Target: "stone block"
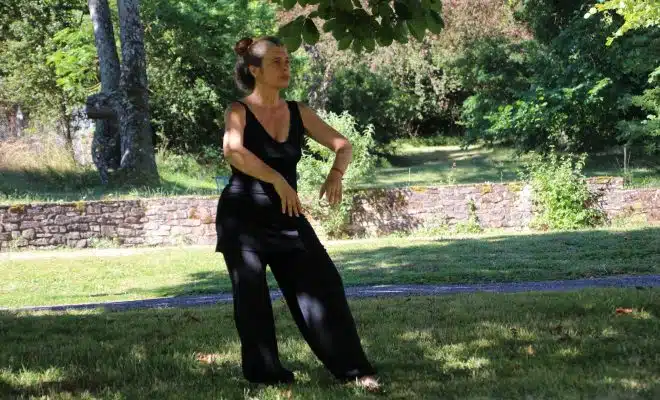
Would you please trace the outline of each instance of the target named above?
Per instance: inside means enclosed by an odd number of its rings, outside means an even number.
[[[110,237],[115,235],[117,231],[117,227],[110,225],[102,225],[100,228],[100,232],[101,236],[106,237]]]
[[[66,236],[67,239],[72,239],[77,240],[81,238],[81,233],[79,232],[68,232]]]
[[[120,227],[118,228],[117,229],[117,234],[120,236],[135,236],[135,232],[133,229],[129,229]]]
[[[173,226],[169,232],[173,235],[179,235],[184,234],[188,235],[193,233],[193,229],[192,227],[180,226]]]
[[[67,226],[67,230],[70,231],[75,231],[82,232],[89,231],[89,226],[86,224],[71,224]]]
[[[129,237],[124,240],[124,243],[130,245],[139,245],[144,244],[145,240],[144,238],[138,237]]]
[[[37,221],[28,220],[26,221],[22,221],[20,225],[20,229],[23,229],[36,228],[41,226],[41,223]]]
[[[35,240],[30,243],[31,245],[40,247],[49,245],[49,239],[47,238],[41,238]]]
[[[9,232],[20,229],[19,228],[19,224],[13,223],[7,223],[3,224],[4,228],[5,231]]]

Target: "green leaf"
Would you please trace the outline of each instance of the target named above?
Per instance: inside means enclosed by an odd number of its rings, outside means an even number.
[[[360,41],[361,40],[355,40],[353,41],[352,46],[351,46],[354,53],[356,54],[360,54],[362,50],[362,45]]]
[[[437,34],[441,33],[444,28],[444,22],[442,18],[438,12],[434,10],[430,10],[426,15],[426,20],[428,28],[432,33]]]
[[[395,34],[393,29],[391,25],[387,24],[383,24],[378,31],[377,40],[378,44],[383,47],[386,47],[391,45],[394,39]]]
[[[433,10],[438,12],[442,11],[442,1],[440,0],[421,0],[421,7],[426,10]]]
[[[319,17],[319,13],[318,11],[315,11],[311,12],[308,16],[308,18],[313,19],[313,18],[317,18]]]
[[[317,10],[319,17],[326,20],[335,17],[333,10],[329,3],[330,2],[325,2],[319,6]]]
[[[423,41],[425,34],[426,27],[424,22],[421,21],[417,19],[413,20],[410,20],[406,21],[411,34],[414,37],[419,41]]]
[[[394,39],[398,42],[403,44],[408,43],[408,38],[409,32],[407,27],[405,21],[399,21],[394,27]]]
[[[335,0],[335,7],[339,9],[339,10],[348,11],[352,11],[354,7],[353,8],[353,4],[351,0]]]
[[[289,36],[295,37],[296,36],[301,36],[303,27],[305,21],[305,17],[301,16],[293,20],[281,27],[280,27],[278,35],[283,38]]]
[[[401,1],[395,1],[394,4],[394,8],[396,12],[396,13],[400,19],[405,20],[411,19],[413,16],[412,12],[408,6],[408,5],[404,3]]]
[[[338,45],[338,50],[345,50],[349,48],[350,47],[353,40],[350,36],[347,36],[342,39],[343,40],[338,41],[337,47]]]
[[[290,53],[294,52],[300,47],[302,43],[302,39],[301,35],[296,35],[298,36],[291,36],[283,37],[282,40],[285,45]]]
[[[336,41],[340,41],[341,40],[347,36],[352,37],[346,30],[345,27],[339,27],[331,32],[333,36]]]
[[[289,10],[293,8],[296,5],[297,1],[298,0],[283,0],[282,3],[282,5],[285,10]]]
[[[334,18],[329,20],[328,20],[324,23],[323,28],[324,31],[327,32],[331,32],[335,30],[339,27],[339,25],[336,18],[335,20]]]
[[[304,23],[302,35],[305,43],[312,45],[318,42],[320,38],[320,34],[315,24],[312,19],[306,19]]]
[[[361,41],[363,46],[366,51],[370,53],[374,51],[376,46],[375,40],[372,38],[367,38]]]
[[[391,19],[393,15],[393,11],[388,2],[385,2],[380,4],[377,8],[377,14],[383,18],[383,21],[391,21]]]

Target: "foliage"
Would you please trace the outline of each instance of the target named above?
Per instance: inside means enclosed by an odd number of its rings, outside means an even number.
[[[190,0],[174,3],[161,0],[144,0],[142,12],[145,23],[145,43],[149,59],[148,70],[151,98],[152,122],[163,146],[174,151],[200,154],[206,146],[219,145],[219,125],[223,119],[222,114],[227,104],[239,95],[233,82],[234,55],[233,46],[237,38],[244,35],[256,36],[274,33],[275,23],[273,6],[252,0],[245,3],[227,0]]]
[[[300,195],[310,207],[309,211],[312,217],[319,220],[326,234],[331,237],[338,237],[344,235],[347,225],[350,221],[350,215],[357,185],[372,177],[375,170],[375,159],[371,152],[374,145],[373,134],[373,129],[370,125],[362,131],[357,130],[355,118],[346,112],[339,114],[320,111],[319,116],[327,123],[347,138],[353,146],[353,159],[343,178],[344,195],[341,203],[335,206],[328,206],[325,200],[319,200],[319,191],[327,176],[334,161],[334,154],[331,150],[312,140],[307,140],[303,156],[298,166],[299,179],[298,188]]]
[[[483,232],[478,216],[476,212],[476,205],[473,200],[470,200],[467,205],[468,211],[468,220],[464,221],[458,222],[455,227],[455,232],[467,234],[468,233],[479,233]]]
[[[589,191],[585,177],[582,173],[586,157],[586,153],[579,156],[568,155],[560,156],[553,151],[544,156],[533,152],[531,160],[527,162],[521,176],[531,185],[536,215],[530,226],[540,229],[576,229],[586,227],[596,226],[603,223],[605,216],[602,210],[597,209],[597,196]]]
[[[328,90],[328,100],[327,109],[338,114],[346,111],[352,115],[360,126],[373,126],[376,133],[376,139],[380,142],[386,141],[395,135],[398,127],[396,123],[398,119],[396,95],[396,90],[392,82],[385,75],[370,71],[366,65],[362,64],[352,68],[346,67],[338,69],[335,73],[333,84]]]
[[[407,43],[395,43],[374,53],[357,55],[337,50],[331,35],[325,35],[316,47],[320,55],[320,61],[314,63],[317,79],[329,68],[334,71],[328,86],[327,110],[339,113],[346,109],[355,117],[360,125],[374,124],[375,138],[381,151],[389,152],[389,141],[399,138],[435,136],[439,134],[449,137],[459,137],[463,128],[457,125],[462,102],[471,93],[471,88],[463,84],[462,71],[453,68],[451,61],[467,50],[475,39],[493,36],[503,36],[518,40],[528,36],[524,26],[514,20],[510,8],[497,1],[479,0],[478,4],[459,2],[444,3],[443,18],[448,24],[441,34],[425,37],[423,41],[412,40]]]
[[[78,76],[69,78],[77,80],[79,85],[87,88],[95,83],[88,73],[90,65],[82,65],[91,61],[89,57],[89,48],[74,49],[80,41],[76,33],[81,25],[87,2],[80,0],[55,0],[46,2],[34,0],[6,0],[0,7],[0,100],[7,103],[20,104],[33,116],[37,116],[45,122],[70,119],[82,89],[73,85],[67,85],[66,78],[75,68],[69,68],[81,58],[80,70],[73,72]],[[74,45],[67,47],[67,42]]]
[[[645,119],[620,121],[617,126],[622,135],[629,143],[640,142],[646,146],[646,152],[652,154],[660,152],[658,142],[660,135],[660,79],[660,64],[650,75],[648,81],[653,87],[645,90],[642,95],[631,97],[631,104],[639,107],[648,113]],[[621,37],[630,30],[641,30],[660,27],[660,4],[653,0],[630,0],[618,1],[611,0],[594,5],[584,17],[589,18],[599,11],[605,15],[604,20],[611,26],[613,18],[609,13],[613,11],[624,18],[624,22],[606,42],[609,47],[617,37]]]
[[[615,38],[620,37],[630,30],[633,30],[660,26],[660,4],[655,0],[609,0],[593,6],[585,16],[586,19],[598,12],[604,13],[608,15],[607,22],[611,24],[613,19],[609,12],[613,11],[624,18],[624,23],[614,32],[613,36],[608,38],[607,43],[609,45],[613,42]]]
[[[72,106],[78,106],[84,103],[87,97],[100,91],[100,83],[97,76],[97,68],[96,64],[97,52],[93,41],[88,40],[93,37],[93,27],[90,17],[78,12],[82,24],[78,26],[64,28],[53,35],[52,41],[55,48],[54,52],[47,57],[48,64],[54,68],[57,86],[65,93],[70,100]]]
[[[633,122],[637,130],[633,131],[621,121],[640,121],[645,119],[654,99],[647,77],[653,71],[660,56],[660,31],[650,31],[624,38],[608,47],[604,45],[609,29],[597,18],[587,19],[581,18],[587,2],[581,4],[536,0],[521,3],[517,12],[518,18],[526,18],[537,39],[517,44],[504,39],[487,39],[478,42],[453,64],[465,76],[464,86],[474,88],[474,92],[464,103],[460,122],[466,127],[468,140],[473,142],[479,139],[513,145],[523,151],[532,149],[546,151],[552,146],[568,151],[594,151],[653,135],[654,124]],[[556,19],[556,25],[547,25],[548,19]]]
[[[290,51],[294,51],[300,47],[303,42],[312,45],[318,42],[321,34],[314,19],[324,20],[323,31],[332,34],[340,50],[351,48],[356,54],[364,50],[371,53],[377,46],[386,47],[394,42],[407,43],[409,34],[421,41],[425,38],[427,30],[437,35],[444,29],[444,22],[441,16],[442,8],[442,0],[395,0],[391,6],[389,2],[369,1],[367,6],[360,1],[344,0],[275,0],[287,10],[292,10],[298,3],[302,6],[317,4],[318,8],[308,13],[304,13],[281,27],[279,32]]]

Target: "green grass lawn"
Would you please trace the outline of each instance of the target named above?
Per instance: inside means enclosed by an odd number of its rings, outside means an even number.
[[[336,242],[326,247],[337,264],[346,285],[422,283],[471,283],[565,279],[630,274],[660,273],[660,227],[648,227],[576,231],[540,234],[520,233],[494,233],[463,237],[446,236],[433,239],[402,240],[396,237],[371,240]],[[0,307],[97,302],[212,293],[230,290],[230,284],[221,254],[214,253],[211,245],[207,247],[156,249],[133,255],[93,257],[91,249],[89,256],[70,258],[67,251],[57,253],[58,257],[19,259],[21,252],[0,254]],[[275,280],[268,274],[269,283],[275,287]]]
[[[8,169],[0,164],[0,204],[108,199],[192,195],[219,195],[213,174],[207,168],[197,165],[186,168],[196,173],[184,173],[184,168],[159,156],[159,169],[162,180],[160,186],[148,188],[105,187],[100,185],[96,171],[91,168],[81,168],[69,166],[58,169],[57,165],[36,171]],[[396,153],[387,159],[391,166],[378,168],[375,180],[363,183],[362,187],[399,187],[415,185],[461,184],[491,182],[507,182],[519,179],[518,171],[526,157],[516,158],[513,150],[499,148],[489,149],[479,146],[472,146],[465,151],[458,146],[438,146],[409,143],[403,140],[396,147]],[[631,159],[632,180],[629,185],[633,187],[660,187],[660,160],[656,157],[641,156]],[[584,172],[588,176],[623,176],[622,156],[615,154],[604,154],[589,156]],[[186,163],[195,164],[194,160],[188,156]]]
[[[218,196],[218,189],[213,177],[195,176],[167,171],[160,171],[161,183],[159,187],[105,187],[99,183],[96,171],[90,170],[62,173],[54,173],[14,171],[0,170],[0,204],[9,204],[43,202],[72,202],[82,200],[97,200],[134,199],[148,197],[166,197],[190,195],[205,195]]]
[[[378,369],[387,391],[383,399],[660,399],[660,290],[610,289],[567,293],[483,294],[350,301],[367,355]],[[281,357],[285,365],[295,371],[297,383],[289,387],[267,387],[251,385],[241,379],[239,341],[233,324],[231,304],[206,308],[123,312],[19,313],[0,312],[0,398],[99,399],[364,399],[380,397],[359,391],[354,386],[336,383],[312,354],[298,332],[281,299],[274,304]],[[630,309],[630,313],[616,313],[618,307]]]
[[[487,149],[480,146],[473,146],[465,150],[457,146],[429,146],[406,144],[405,142],[399,146],[395,155],[388,157],[392,167],[380,168],[377,172],[375,182],[365,185],[365,187],[400,187],[413,185],[458,184],[481,183],[488,181],[494,183],[519,180],[518,171],[527,157],[516,158],[514,150],[503,148]],[[634,187],[660,187],[660,161],[657,157],[641,156],[631,161],[632,181],[630,185]],[[584,172],[588,176],[622,176],[624,172],[622,166],[622,156],[615,154],[597,154],[588,157]]]

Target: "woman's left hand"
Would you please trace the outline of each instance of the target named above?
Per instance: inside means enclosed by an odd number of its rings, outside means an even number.
[[[341,203],[342,199],[342,190],[343,192],[342,178],[341,174],[333,170],[331,170],[323,185],[321,186],[320,195],[321,199],[325,193],[328,202],[332,205]]]

